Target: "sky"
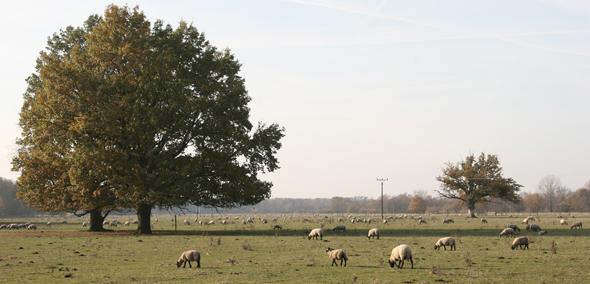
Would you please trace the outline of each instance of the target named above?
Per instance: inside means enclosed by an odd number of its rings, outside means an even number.
[[[192,23],[217,47],[231,49],[243,66],[241,74],[251,97],[251,120],[279,124],[287,129],[279,155],[281,169],[263,177],[274,183],[272,197],[287,197],[378,196],[380,189],[377,177],[389,178],[384,187],[385,194],[412,193],[418,191],[433,192],[439,185],[436,180],[446,162],[457,162],[470,154],[483,152],[498,155],[505,174],[523,185],[525,191],[535,191],[541,178],[550,174],[558,176],[564,185],[572,189],[580,188],[590,176],[590,1],[525,0],[519,1],[428,0],[410,1],[254,0],[215,1],[10,1],[0,11],[0,28],[3,34],[0,49],[0,177],[16,179],[19,173],[12,172],[10,162],[17,149],[15,141],[20,134],[18,117],[26,85],[25,80],[34,70],[35,61],[50,35],[69,25],[78,26],[91,14],[102,14],[108,4],[138,6],[151,21],[161,19],[175,27],[181,19]]]

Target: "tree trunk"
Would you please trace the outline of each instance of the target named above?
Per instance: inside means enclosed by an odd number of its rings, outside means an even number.
[[[140,204],[137,209],[138,223],[137,232],[140,234],[152,234],[151,227],[151,212],[152,206],[148,204]]]
[[[467,204],[468,210],[468,214],[470,218],[476,218],[475,211],[475,202],[468,202]]]
[[[100,209],[94,209],[90,211],[90,226],[89,231],[97,232],[106,230],[103,227],[103,222],[106,217],[102,215],[102,210]]]

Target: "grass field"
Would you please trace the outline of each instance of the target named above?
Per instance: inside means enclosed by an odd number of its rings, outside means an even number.
[[[80,225],[81,220],[69,219],[67,224],[44,225],[47,221],[60,222],[59,218],[37,218],[29,221],[38,222],[38,231],[0,231],[0,283],[178,283],[182,282],[203,283],[586,283],[590,275],[590,234],[587,229],[573,231],[559,224],[557,217],[545,216],[535,222],[549,233],[543,236],[524,231],[520,235],[527,235],[533,240],[528,251],[510,249],[511,238],[499,238],[498,233],[509,223],[519,224],[523,217],[487,217],[489,224],[481,224],[479,220],[454,216],[455,224],[442,224],[442,216],[427,216],[427,225],[419,225],[412,219],[395,220],[387,224],[375,223],[371,224],[343,222],[347,227],[347,233],[333,233],[327,229],[323,241],[307,240],[304,231],[316,227],[321,223],[328,229],[339,223],[336,216],[323,217],[281,216],[276,221],[285,228],[279,232],[273,231],[271,222],[244,225],[233,217],[229,219],[234,224],[198,225],[178,225],[178,231],[174,232],[170,216],[161,216],[155,225],[156,233],[151,236],[134,235],[132,227],[115,227],[114,232],[98,233],[84,232]],[[387,260],[393,247],[403,243],[412,246],[415,260],[414,269],[409,269],[409,263],[401,270],[388,267]],[[196,249],[202,253],[202,269],[176,268],[175,262],[181,252],[190,249]],[[331,267],[325,249],[329,247],[346,249],[349,257],[348,267]],[[457,251],[433,251],[433,244],[437,239],[449,235],[457,238]],[[367,240],[366,231],[373,227],[381,228],[380,240]],[[590,225],[590,217],[577,216],[571,221],[581,221]],[[2,224],[26,220],[0,220]],[[124,221],[128,217],[117,217]]]

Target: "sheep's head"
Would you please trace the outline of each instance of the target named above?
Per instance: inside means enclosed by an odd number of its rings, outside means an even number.
[[[516,245],[512,245],[511,248],[513,251],[516,247]]]
[[[328,247],[326,250],[326,252],[329,252],[333,250],[333,248]]]
[[[434,246],[434,250],[438,250],[440,246],[439,247],[436,243]]]
[[[179,267],[180,269],[180,267],[184,262],[184,260],[182,259],[178,259],[176,263],[178,269]]]
[[[390,259],[389,258],[388,262],[391,268],[394,268],[395,266],[395,261],[393,261]]]

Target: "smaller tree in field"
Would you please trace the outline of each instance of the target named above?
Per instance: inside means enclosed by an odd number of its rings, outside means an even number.
[[[441,176],[436,178],[441,184],[438,192],[442,197],[459,200],[467,206],[469,217],[475,217],[475,205],[479,202],[488,202],[493,198],[497,198],[509,201],[515,202],[519,201],[518,192],[522,186],[512,179],[503,177],[502,170],[497,156],[481,153],[477,158],[472,154],[466,157],[465,160],[457,163],[447,163]]]

